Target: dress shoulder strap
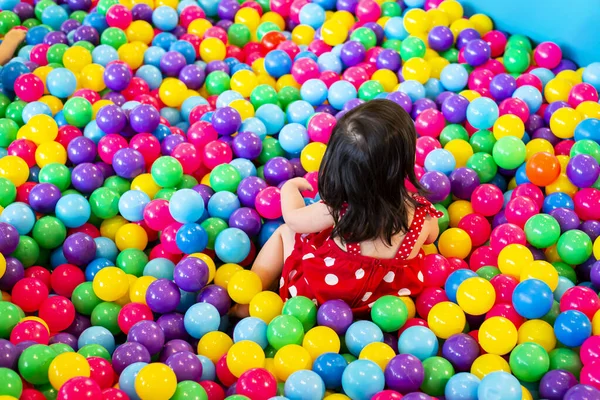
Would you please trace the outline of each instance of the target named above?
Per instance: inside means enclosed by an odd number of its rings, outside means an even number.
[[[422,231],[426,216],[429,215],[436,218],[441,218],[444,214],[437,210],[428,200],[421,196],[414,196],[414,198],[420,205],[415,210],[410,228],[399,247],[397,254],[396,259],[407,259],[410,255]]]

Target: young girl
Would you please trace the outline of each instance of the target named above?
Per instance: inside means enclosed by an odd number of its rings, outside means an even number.
[[[356,314],[368,313],[375,300],[384,295],[407,296],[421,291],[423,278],[421,267],[423,255],[422,246],[434,242],[439,232],[436,218],[443,216],[429,202],[406,187],[406,179],[419,191],[420,187],[414,172],[416,137],[413,121],[403,108],[390,100],[373,100],[354,108],[339,120],[333,132],[321,165],[318,182],[321,201],[306,207],[301,192],[313,188],[304,178],[292,179],[283,186],[281,194],[282,211],[285,224],[279,227],[260,252],[252,268],[261,278],[265,290],[279,282],[280,296],[285,300],[298,295],[306,296],[319,304],[331,299],[341,299],[348,303]]]
[[[5,36],[0,44],[0,66],[3,66],[11,60],[18,46],[22,43],[26,36],[26,31],[21,29],[11,29]]]

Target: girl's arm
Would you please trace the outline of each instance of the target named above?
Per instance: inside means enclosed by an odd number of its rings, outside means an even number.
[[[333,226],[334,222],[326,205],[320,202],[306,207],[301,191],[312,190],[312,186],[304,178],[295,178],[285,183],[281,190],[281,199],[283,218],[290,229],[297,233],[316,233]]]
[[[4,39],[0,45],[0,66],[4,65],[11,60],[17,48],[24,39],[26,35],[26,31],[19,29],[13,29],[5,35]]]

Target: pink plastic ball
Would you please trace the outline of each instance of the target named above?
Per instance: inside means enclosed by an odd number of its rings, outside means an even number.
[[[474,190],[471,196],[471,202],[474,212],[487,217],[494,216],[502,209],[504,200],[502,191],[496,186],[489,184],[482,184]]]
[[[169,211],[169,202],[163,199],[155,199],[148,203],[144,209],[143,218],[144,216],[144,221],[149,228],[155,231],[161,231],[168,225],[175,222],[171,215]]]
[[[543,85],[541,79],[536,76],[530,73],[527,73],[520,75],[516,80],[517,87],[525,86],[527,85],[532,86],[536,88],[541,92],[543,91]]]
[[[277,395],[277,381],[270,372],[262,368],[255,368],[247,371],[242,374],[237,381],[236,388],[236,394],[243,395],[255,400],[267,400]]]
[[[138,322],[145,320],[153,320],[153,316],[152,311],[147,305],[139,303],[127,303],[119,312],[117,321],[119,327],[123,333],[127,334],[133,325],[134,325]]]
[[[444,290],[438,287],[427,287],[419,294],[416,300],[415,304],[418,315],[422,318],[426,320],[431,309],[437,304],[441,302],[448,301],[448,298]]]
[[[490,84],[494,76],[494,75],[489,69],[477,68],[470,75],[468,81],[468,86],[470,90],[489,89]]]
[[[600,220],[600,209],[597,204],[600,204],[600,190],[592,188],[585,188],[578,191],[574,196],[575,210],[580,219],[585,220]]]
[[[531,199],[527,197],[515,197],[508,202],[505,209],[505,216],[508,222],[516,225],[522,228],[526,225],[525,224],[529,218],[538,213],[537,206],[535,202]]]
[[[50,45],[43,43],[45,44],[38,44],[33,47],[30,53],[29,57],[31,61],[40,66],[45,66],[48,64],[47,57],[47,53],[49,49]]]
[[[90,89],[79,89],[74,93],[72,97],[80,97],[84,98],[90,102],[92,105],[101,99],[100,95],[96,92]]]
[[[355,14],[357,18],[361,23],[370,22],[376,22],[381,15],[381,8],[379,4],[375,1],[371,0],[362,0],[357,5]]]
[[[496,30],[492,30],[483,35],[482,39],[486,41],[490,45],[491,51],[491,56],[495,58],[503,54],[507,43],[507,39],[505,35],[501,32]]]
[[[218,133],[210,123],[206,121],[200,121],[191,125],[187,133],[188,142],[196,146],[199,150],[203,150],[205,146],[209,143],[218,140]],[[199,107],[198,105],[194,110]]]
[[[499,106],[499,116],[510,114],[515,115],[525,123],[529,119],[530,112],[527,105],[523,100],[516,98],[509,98],[502,101]]]
[[[491,231],[491,225],[487,219],[481,214],[473,213],[465,216],[459,221],[458,228],[462,229],[468,234],[472,241],[472,245],[476,247],[480,246],[485,243],[488,239],[490,235]]]
[[[292,68],[291,73],[295,80],[301,85],[307,81],[311,79],[317,79],[320,75],[318,64],[313,60],[309,58],[301,58],[293,64]]]
[[[439,254],[429,254],[424,257],[423,262],[423,282],[426,287],[443,287],[447,278],[451,271],[451,267],[449,261],[443,256]]]
[[[584,313],[591,321],[594,315],[600,308],[600,300],[595,292],[590,288],[583,286],[575,286],[566,290],[560,300],[560,308],[561,312],[569,310],[576,310]]]
[[[181,223],[175,222],[165,227],[161,233],[161,238],[160,236],[161,243],[165,251],[171,254],[178,255],[182,253],[178,246],[176,242],[176,238],[177,232],[182,225]]]
[[[418,134],[422,136],[432,137],[437,138],[445,127],[446,122],[444,117],[442,113],[435,109],[428,109],[421,112],[415,121],[415,128]]]
[[[282,216],[281,205],[281,196],[280,189],[273,187],[267,187],[259,192],[256,197],[255,202],[255,208],[258,213],[263,217],[267,219],[276,219]]]
[[[127,140],[122,136],[118,134],[108,134],[100,139],[98,143],[98,154],[101,160],[108,164],[112,164],[113,158],[115,153],[120,150],[128,147]]]
[[[512,295],[515,288],[520,282],[515,278],[508,275],[500,274],[493,277],[490,282],[494,288],[496,295],[496,304],[503,304],[501,303],[512,304]]]
[[[317,39],[310,43],[307,49],[309,51],[316,55],[317,57],[323,54],[332,50],[332,47],[326,44],[323,40]]]
[[[312,171],[314,172],[309,172],[304,175],[304,177],[311,185],[313,189],[314,190],[307,191],[303,191],[302,193],[303,197],[306,197],[313,198],[317,195],[318,191],[318,171]]]
[[[526,238],[523,229],[513,224],[508,223],[497,226],[492,232],[490,236],[490,245],[497,256],[502,249],[510,244],[517,244],[526,245]]]
[[[120,28],[118,29],[124,30],[128,28],[132,21],[132,14],[130,10],[126,7],[120,4],[115,4],[108,9],[106,13],[106,21],[109,27]]]
[[[141,133],[136,135],[131,139],[129,143],[129,147],[140,152],[144,158],[147,170],[149,170],[152,164],[161,154],[160,142],[155,136],[149,133]]]
[[[496,316],[503,317],[509,320],[514,324],[517,329],[525,322],[525,318],[519,315],[512,304],[504,303],[494,305],[486,315],[486,319],[488,319]]]
[[[319,79],[323,81],[326,85],[328,89],[333,83],[334,83],[340,80],[340,76],[336,73],[333,71],[325,71],[320,75]]]
[[[231,149],[229,145],[222,141],[218,140],[214,140],[205,146],[203,152],[203,158],[204,164],[207,168],[212,169],[219,165],[231,162],[233,158],[233,154]]]
[[[556,156],[561,155],[570,155],[571,150],[575,143],[575,141],[573,140],[563,140],[554,146]]]
[[[271,0],[270,5],[271,11],[276,13],[285,18],[285,17],[289,16],[290,12],[290,9],[292,2],[291,0]]]
[[[342,74],[342,78],[350,83],[358,90],[362,84],[366,82],[369,78],[368,74],[364,68],[358,66],[354,66],[349,68]]]
[[[403,396],[399,393],[395,391],[391,390],[385,390],[378,393],[370,399],[373,400],[399,400],[403,398]]]
[[[14,90],[17,96],[22,100],[26,102],[31,102],[36,101],[42,97],[44,93],[44,84],[41,79],[32,73],[19,76],[15,81],[14,86]]]
[[[473,251],[473,252],[469,258],[469,267],[472,271],[476,271],[480,268],[484,266],[497,266],[497,255],[495,254],[490,246],[482,246]]]
[[[535,203],[537,207],[537,211],[541,210],[544,200],[544,196],[540,188],[530,183],[526,183],[517,186],[513,191],[511,195],[511,200],[520,197],[526,197],[532,199]]]
[[[326,113],[316,113],[310,120],[308,124],[307,130],[310,140],[314,142],[328,143],[329,139],[336,124],[336,119],[333,115]]]
[[[552,69],[558,66],[562,58],[562,52],[560,47],[556,43],[550,42],[542,42],[535,48],[534,53],[534,59],[537,65],[543,68]]]
[[[581,384],[588,385],[595,387],[596,389],[600,389],[600,360],[595,362],[584,365],[581,371],[580,378]]]
[[[199,168],[202,164],[202,160],[200,152],[196,148],[196,147],[189,143],[180,143],[172,150],[171,156],[178,160],[181,164],[185,174],[191,174]]]
[[[93,379],[81,376],[77,376],[68,380],[63,384],[58,392],[57,400],[73,400],[102,399],[102,392],[100,387]]]
[[[591,85],[587,83],[577,83],[571,90],[569,94],[568,102],[574,109],[583,102],[588,101],[598,102],[599,97],[596,89]]]
[[[205,18],[205,14],[204,10],[200,7],[196,5],[192,5],[184,8],[180,14],[180,25],[187,29],[190,23],[198,19]]]

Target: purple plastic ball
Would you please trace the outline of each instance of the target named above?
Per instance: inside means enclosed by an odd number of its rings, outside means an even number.
[[[229,136],[235,133],[239,128],[241,124],[241,119],[240,115],[237,110],[231,107],[228,106],[217,109],[213,114],[211,118],[211,122],[218,134],[223,135]]]
[[[175,339],[167,342],[164,346],[160,354],[159,361],[164,363],[170,356],[174,354],[179,352],[186,351],[193,352],[194,350],[191,344],[184,340],[179,339]]]
[[[581,384],[577,384],[568,390],[562,400],[595,400],[600,399],[600,390],[588,385]]]
[[[119,106],[112,104],[100,108],[98,112],[96,118],[96,122],[99,128],[104,132],[108,134],[116,134],[121,132],[125,127],[127,123],[127,118],[125,113]]]
[[[343,300],[330,300],[323,303],[319,308],[317,312],[317,323],[321,326],[326,326],[334,330],[339,335],[345,334],[346,331],[353,321],[353,316],[351,308]]]
[[[208,281],[209,273],[208,267],[204,261],[196,257],[187,257],[179,262],[175,267],[174,272],[174,281],[180,289],[190,292],[195,292],[203,288]]]
[[[160,61],[160,68],[163,73],[167,76],[174,77],[178,76],[180,72],[186,64],[186,60],[184,55],[176,51],[167,51],[163,56]]]
[[[162,315],[157,319],[157,323],[163,331],[165,336],[165,340],[168,341],[175,339],[186,339],[190,337],[185,330],[184,321],[184,315],[175,312]]]
[[[428,200],[433,203],[437,203],[443,201],[450,194],[451,188],[451,184],[449,178],[444,174],[440,172],[436,171],[428,171],[421,177],[420,182],[424,189],[428,192],[426,196]]]
[[[454,124],[462,123],[466,118],[467,108],[469,104],[469,100],[462,96],[457,94],[456,94],[445,99],[442,105],[441,110],[443,115],[448,122]]]
[[[351,67],[356,65],[360,63],[364,60],[366,54],[366,50],[364,46],[360,42],[356,41],[349,41],[344,44],[341,49],[340,58],[343,63],[346,67]]]
[[[428,41],[430,48],[436,51],[441,52],[445,51],[451,48],[454,42],[454,37],[452,32],[449,27],[443,26],[437,26],[432,28],[429,32],[428,37]]]
[[[179,73],[179,79],[186,85],[188,89],[196,90],[201,88],[204,83],[205,79],[205,74],[204,69],[199,66],[195,65],[187,65],[183,67]]]
[[[413,104],[411,99],[408,94],[398,91],[390,93],[386,96],[386,99],[390,100],[401,106],[406,112],[410,113],[412,109]]]
[[[257,235],[260,231],[262,225],[261,222],[261,218],[257,211],[252,208],[247,207],[243,207],[234,211],[231,215],[229,219],[229,227],[233,228],[237,228],[243,231],[250,237]]]
[[[213,305],[219,312],[222,317],[227,314],[231,306],[231,300],[226,290],[220,286],[212,284],[205,287],[198,293],[197,298],[197,303],[208,303]]]
[[[150,23],[152,22],[152,17],[153,11],[151,7],[149,5],[145,4],[137,4],[132,7],[132,17],[134,21],[137,20],[143,20]]]
[[[0,240],[0,251],[5,257],[13,253],[16,249],[18,245],[19,241],[19,234],[16,228],[8,223],[0,222],[0,236],[3,240]]]
[[[79,266],[84,266],[90,263],[95,258],[96,250],[96,245],[93,238],[89,235],[81,232],[77,232],[67,237],[62,246],[63,253],[67,261],[71,264]]]
[[[53,184],[49,183],[41,183],[34,186],[31,190],[28,197],[30,205],[34,211],[46,214],[53,213],[57,202],[61,197],[61,193],[59,188]]]
[[[458,50],[460,50],[464,47],[470,42],[477,39],[481,39],[481,36],[477,30],[470,28],[468,28],[463,30],[458,34],[456,42],[456,46]]]
[[[154,131],[158,126],[160,122],[160,113],[152,105],[142,104],[132,109],[129,115],[129,122],[131,127],[135,132],[140,133],[149,133]]]
[[[422,99],[417,99],[413,104],[411,112],[411,118],[416,119],[420,114],[426,110],[431,109],[437,109],[436,103],[432,100],[427,98],[420,98]]]
[[[130,68],[126,65],[120,64],[109,64],[105,69],[103,75],[105,84],[110,90],[117,91],[122,91],[128,86],[131,79],[132,75]]]
[[[150,284],[147,290],[146,297],[146,302],[148,306],[154,312],[163,314],[175,311],[181,299],[181,294],[176,283],[167,279],[158,279]]]
[[[130,148],[124,148],[119,150],[114,154],[112,167],[117,175],[123,178],[132,179],[141,174],[145,171],[145,161],[142,154],[138,151]]]
[[[385,369],[384,373],[386,384],[389,388],[403,394],[418,390],[422,384],[425,376],[423,366],[420,360],[415,356],[408,354],[400,354],[391,359]]]
[[[232,148],[233,152],[237,157],[251,160],[257,158],[260,154],[262,150],[262,142],[259,137],[259,136],[252,132],[241,132],[233,138],[232,144]]]
[[[567,231],[578,228],[580,224],[580,220],[576,213],[572,210],[565,208],[557,208],[548,213],[557,220],[560,226],[562,234]]]
[[[480,182],[479,177],[475,171],[469,168],[461,167],[454,170],[450,175],[451,190],[453,195],[460,199],[469,200],[474,190],[479,186]]]
[[[202,364],[199,358],[194,353],[186,351],[178,352],[168,357],[165,364],[172,369],[176,376],[178,382],[189,380],[192,381],[199,381],[202,375]]]
[[[517,88],[516,79],[510,75],[505,73],[496,75],[491,81],[489,90],[491,94],[495,100],[499,102],[507,98],[511,97],[513,93]]]
[[[81,135],[80,137],[77,137],[70,141],[67,147],[67,154],[70,161],[74,164],[79,164],[88,162],[92,162],[96,159],[97,152],[95,143],[90,139]]]
[[[260,178],[252,176],[245,178],[239,184],[236,192],[240,201],[241,205],[245,207],[254,207],[256,197],[260,191],[264,189],[268,186],[266,182]]]
[[[165,138],[161,143],[161,153],[164,155],[170,155],[177,146],[178,145],[185,142],[185,138],[181,135],[170,135]]]
[[[566,172],[568,178],[576,187],[585,188],[594,185],[600,175],[600,166],[594,157],[587,154],[577,154],[568,161]]]
[[[65,344],[69,346],[74,349],[77,348],[78,344],[77,338],[73,335],[69,333],[65,332],[60,332],[52,336],[49,340],[49,344],[60,343]]]
[[[90,327],[91,327],[91,322],[89,317],[76,313],[75,319],[65,332],[66,332],[76,337],[79,337],[83,331]],[[77,345],[73,349],[77,350]]]
[[[151,355],[144,345],[136,342],[129,341],[117,347],[113,353],[112,358],[112,364],[116,373],[119,374],[128,366],[137,362],[142,362],[149,363],[151,360]]]
[[[165,339],[163,331],[155,321],[143,320],[132,326],[127,335],[127,341],[140,343],[146,348],[151,355],[157,354],[163,347]]]
[[[464,48],[464,53],[465,61],[470,65],[476,67],[484,64],[490,59],[491,55],[491,48],[489,44],[485,41],[481,39],[475,39],[468,42]]]
[[[598,221],[593,220],[589,220],[582,223],[579,229],[583,231],[589,236],[593,243],[600,235],[600,222]]]
[[[104,181],[104,177],[101,170],[94,164],[87,162],[78,165],[73,169],[71,179],[73,187],[77,190],[85,194],[88,194],[101,187]]]
[[[399,70],[402,64],[400,56],[398,52],[394,50],[390,49],[384,49],[377,55],[376,65],[378,69],[387,69],[395,72]]]
[[[293,167],[290,162],[286,158],[282,157],[275,157],[265,163],[264,170],[264,176],[267,183],[273,186],[275,186],[282,182],[286,181],[294,177],[294,171]]]
[[[539,384],[539,392],[541,397],[550,400],[562,400],[566,393],[574,386],[578,383],[577,379],[569,372],[562,370],[551,370],[543,376]]]
[[[442,348],[442,356],[452,364],[457,372],[462,372],[469,371],[473,363],[480,353],[479,345],[475,339],[466,334],[456,334],[446,340]]]
[[[16,346],[9,341],[4,339],[0,339],[0,368],[5,368],[14,369],[16,368],[19,357]]]

